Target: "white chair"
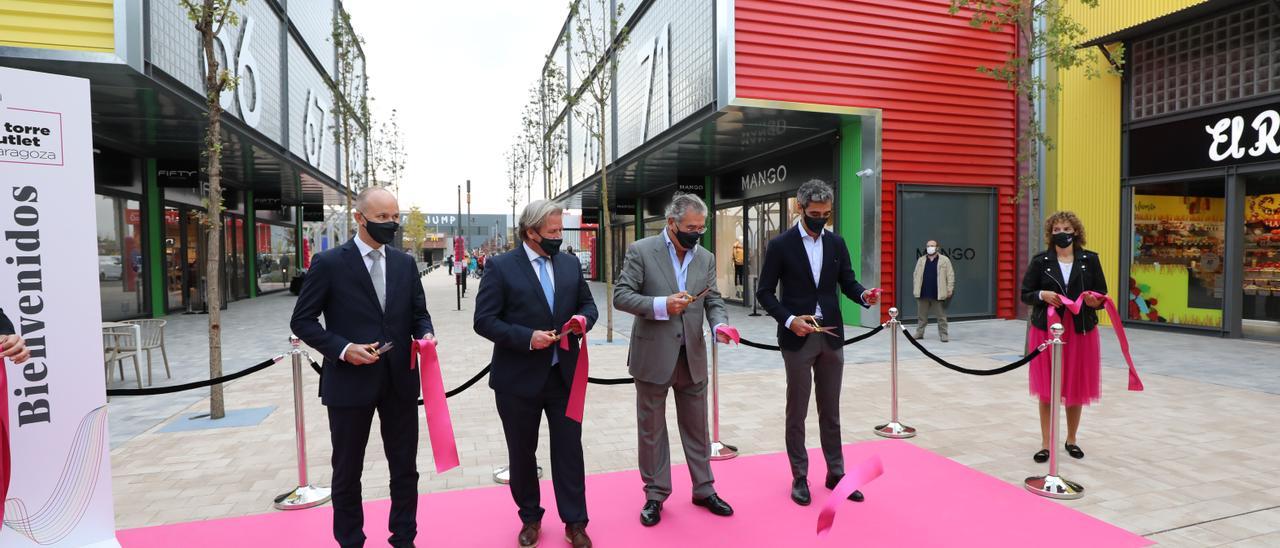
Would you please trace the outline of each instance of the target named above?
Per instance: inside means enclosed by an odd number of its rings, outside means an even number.
[[[146,352],[147,367],[148,373],[147,384],[152,385],[152,350],[160,349],[167,379],[172,378],[164,343],[164,328],[168,321],[160,319],[143,319],[141,320],[129,320],[121,322],[139,326],[141,333],[141,350]]]
[[[138,360],[134,331],[132,327],[111,327],[103,329],[104,345],[104,362],[105,372],[108,382],[110,378],[111,365],[118,362],[120,378],[123,382],[125,377],[124,368],[124,360],[129,359],[133,360],[138,389],[143,387],[140,372],[140,364]]]

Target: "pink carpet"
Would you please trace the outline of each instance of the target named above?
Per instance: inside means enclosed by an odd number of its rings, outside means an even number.
[[[884,474],[863,489],[868,501],[861,503],[846,502],[826,539],[816,537],[815,528],[820,505],[829,492],[821,485],[823,470],[820,450],[811,449],[813,505],[800,508],[789,500],[789,467],[784,453],[743,457],[713,464],[719,493],[736,508],[734,517],[721,518],[691,504],[687,469],[682,466],[673,469],[675,491],[665,506],[661,524],[645,529],[637,519],[644,500],[639,475],[635,470],[589,476],[587,489],[591,522],[588,529],[597,547],[708,546],[949,546],[1017,547],[1146,546],[1152,542],[1126,531],[902,441],[886,440],[847,445],[844,452],[849,465],[875,453],[883,460]],[[330,506],[311,509],[119,531],[118,539],[125,548],[305,546],[332,546]],[[505,485],[423,495],[419,508],[419,546],[514,546],[520,522]],[[543,481],[544,524],[542,546],[565,547],[550,482]],[[367,546],[385,546],[389,500],[366,503]]]

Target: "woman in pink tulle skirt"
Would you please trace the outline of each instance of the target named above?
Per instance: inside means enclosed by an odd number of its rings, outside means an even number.
[[[1105,306],[1101,300],[1091,295],[1083,295],[1084,305],[1074,318],[1061,303],[1063,296],[1078,301],[1087,290],[1105,295],[1107,286],[1097,254],[1084,249],[1085,237],[1083,225],[1074,213],[1065,211],[1052,214],[1045,222],[1045,236],[1049,249],[1032,258],[1021,285],[1021,299],[1032,308],[1027,344],[1029,351],[1050,338],[1047,319],[1049,306],[1055,306],[1064,328],[1062,401],[1065,406],[1068,426],[1064,449],[1074,458],[1083,458],[1084,454],[1076,442],[1083,407],[1100,399],[1100,347],[1096,310]],[[1048,461],[1051,385],[1051,350],[1047,349],[1029,364],[1029,386],[1031,394],[1038,398],[1042,438],[1041,450],[1032,457],[1037,462]]]

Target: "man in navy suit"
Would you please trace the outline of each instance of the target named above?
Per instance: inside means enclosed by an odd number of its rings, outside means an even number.
[[[552,477],[559,516],[565,524],[565,540],[577,548],[592,546],[585,530],[588,520],[585,496],[585,477],[581,424],[565,416],[570,390],[576,368],[581,331],[557,332],[575,315],[584,316],[589,331],[599,315],[577,260],[559,252],[563,225],[561,205],[543,199],[529,204],[521,215],[517,230],[523,243],[514,250],[489,259],[475,299],[474,330],[494,343],[490,378],[508,447],[510,479],[509,485],[522,525],[517,540],[521,547],[537,546],[544,512],[540,504],[536,457],[541,415],[546,415],[550,432]],[[560,337],[569,337],[569,350],[561,350],[557,343]]]
[[[785,365],[787,386],[785,418],[785,440],[793,477],[791,497],[799,505],[808,505],[811,500],[807,479],[808,457],[805,442],[805,424],[811,390],[816,394],[821,444],[827,466],[826,487],[832,490],[844,474],[839,414],[839,398],[842,384],[844,325],[838,298],[840,292],[863,307],[877,303],[876,293],[863,287],[856,279],[847,246],[841,237],[824,228],[831,218],[834,194],[830,186],[819,180],[810,180],[797,190],[797,212],[802,216],[795,228],[784,232],[769,242],[762,266],[756,295],[759,302],[778,323],[778,339]],[[849,499],[863,501],[862,492],[855,491]],[[774,292],[781,283],[781,300]]]
[[[395,547],[412,547],[416,536],[418,415],[416,401],[420,392],[418,372],[411,369],[411,344],[413,339],[435,339],[414,257],[390,247],[398,227],[399,207],[395,196],[381,187],[371,187],[358,194],[355,204],[359,235],[343,245],[316,255],[300,292],[290,324],[294,334],[324,355],[324,373],[321,380],[322,401],[328,411],[332,445],[332,495],[335,539],[343,547],[364,546],[360,478],[373,415],[377,411],[390,475],[390,544]],[[325,321],[323,327],[317,319],[323,313]]]

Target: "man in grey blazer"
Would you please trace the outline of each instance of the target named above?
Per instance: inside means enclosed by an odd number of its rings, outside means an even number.
[[[630,374],[636,379],[639,466],[647,499],[640,515],[643,526],[654,526],[661,520],[662,504],[671,493],[670,452],[665,416],[667,391],[674,390],[679,431],[693,485],[693,503],[721,516],[731,516],[734,510],[716,494],[710,463],[710,443],[707,422],[707,349],[702,324],[705,320],[713,330],[729,321],[716,282],[715,255],[697,244],[706,229],[707,206],[694,194],[676,194],[666,210],[667,225],[661,234],[640,240],[628,247],[620,278],[613,293],[615,307],[635,315],[628,358]],[[721,342],[728,342],[728,336],[719,335]]]

